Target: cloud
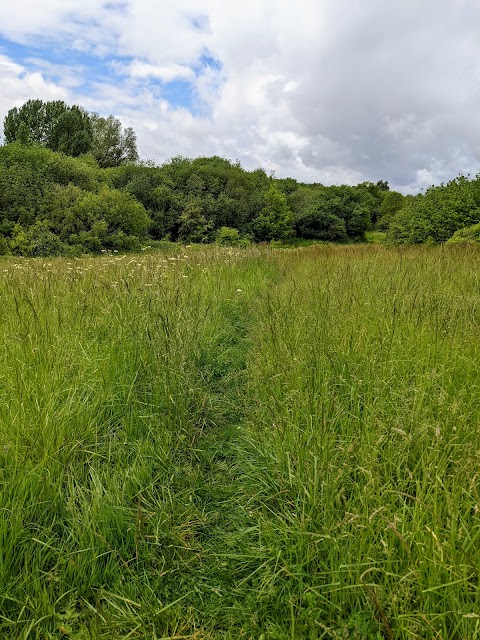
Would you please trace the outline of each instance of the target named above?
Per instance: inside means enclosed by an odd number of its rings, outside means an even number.
[[[173,155],[217,154],[240,160],[248,168],[262,166],[278,175],[328,183],[385,179],[404,191],[417,191],[429,182],[450,179],[460,171],[475,173],[480,169],[480,46],[476,27],[480,21],[480,4],[471,0],[406,0],[399,4],[377,0],[300,0],[244,0],[240,3],[227,3],[221,0],[127,0],[119,4],[88,0],[79,4],[71,0],[20,0],[3,8],[0,33],[9,40],[44,51],[28,56],[46,61],[45,48],[80,56],[86,77],[58,67],[56,77],[46,65],[33,68],[25,60],[4,56],[0,72],[2,85],[1,112],[29,97],[65,96],[101,113],[113,113],[137,130],[140,154],[161,161]],[[112,72],[89,78],[89,62],[102,59]],[[190,86],[189,101],[179,99],[179,82]],[[76,76],[85,80],[84,84],[74,82]]]
[[[158,79],[165,82],[171,82],[175,80],[191,80],[195,78],[195,74],[190,67],[177,64],[154,65],[137,60],[135,60],[128,64],[113,63],[114,68],[118,73],[129,76],[135,79],[150,79],[148,78]]]

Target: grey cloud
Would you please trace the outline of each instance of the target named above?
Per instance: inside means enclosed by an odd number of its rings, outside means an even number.
[[[161,4],[150,0],[130,0],[117,12],[112,4],[108,11],[96,0],[87,0],[78,11],[73,0],[45,0],[47,7],[40,12],[33,0],[19,0],[17,12],[10,8],[4,13],[3,33],[18,40],[44,32],[60,39],[65,34],[78,48],[93,52],[107,48],[156,69],[194,68],[205,53],[219,61],[220,65],[195,79],[201,108],[198,115],[170,106],[146,86],[141,90],[127,79],[113,79],[85,97],[71,86],[49,87],[50,92],[64,93],[68,87],[72,99],[84,100],[88,108],[115,113],[137,129],[141,153],[161,161],[175,154],[216,154],[238,159],[249,169],[261,165],[280,177],[290,175],[302,180],[330,182],[384,179],[407,192],[428,186],[428,180],[439,181],[454,177],[459,171],[474,173],[480,170],[480,45],[478,37],[480,5],[472,0],[405,0],[400,3],[381,0],[296,0],[245,0],[241,3],[226,3],[220,0],[167,0]],[[18,101],[31,86],[42,85],[41,78],[14,78],[9,70],[10,94]],[[21,12],[28,12],[28,21],[22,26]],[[97,26],[82,30],[81,23]],[[68,9],[69,21],[62,23]]]

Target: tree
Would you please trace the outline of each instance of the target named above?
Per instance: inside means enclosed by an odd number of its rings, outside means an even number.
[[[213,224],[206,219],[200,202],[196,201],[190,201],[186,206],[179,219],[180,223],[178,234],[179,241],[187,242],[204,243],[209,241],[213,230]]]
[[[273,183],[264,196],[265,200],[265,205],[259,216],[253,222],[253,229],[256,239],[260,241],[281,240],[286,240],[295,235],[293,212],[289,207],[285,196]]]
[[[229,227],[221,227],[216,234],[215,240],[217,244],[228,246],[238,246],[241,242],[240,235],[238,229]]]
[[[447,240],[447,243],[480,243],[480,223],[459,230],[454,233],[452,237]]]
[[[91,149],[93,155],[101,168],[115,167],[123,164],[137,162],[138,156],[135,131],[131,128],[123,129],[120,121],[112,115],[106,118],[102,117],[97,114],[91,114],[91,121],[93,132],[93,139]]]
[[[48,148],[75,157],[90,151],[92,144],[93,133],[89,115],[79,107],[72,106],[59,115],[51,132]]]
[[[480,175],[473,180],[460,176],[446,184],[429,188],[425,193],[412,197],[405,197],[400,211],[394,215],[389,224],[387,237],[392,243],[407,244],[415,244],[427,242],[444,242],[460,229],[474,225],[480,222]]]
[[[17,136],[16,140],[19,144],[23,145],[27,145],[30,144],[30,132],[28,126],[22,121],[19,126],[17,132]]]
[[[46,102],[36,99],[27,101],[21,108],[11,108],[4,120],[4,135],[6,144],[18,141],[22,144],[33,143],[73,156],[77,156],[89,152],[92,142],[92,128],[90,118],[87,112],[77,105],[69,106],[64,101],[54,101]]]
[[[324,205],[325,204],[321,199],[311,205],[296,219],[296,226],[298,235],[303,238],[327,241],[343,241],[347,239],[346,225],[343,219],[329,211]]]
[[[383,230],[388,228],[390,221],[396,213],[402,209],[404,200],[404,197],[401,193],[393,191],[388,191],[385,195],[381,204],[379,214],[379,218],[377,221],[377,227]]]

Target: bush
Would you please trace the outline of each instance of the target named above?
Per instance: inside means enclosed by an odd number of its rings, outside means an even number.
[[[234,246],[238,246],[241,241],[240,236],[238,229],[233,228],[229,227],[221,227],[216,234],[216,243],[222,245]]]
[[[343,241],[347,239],[346,225],[344,220],[337,216],[325,210],[323,202],[319,201],[309,206],[304,213],[300,215],[296,222],[297,233],[301,238],[329,241]]]
[[[11,251],[16,255],[28,255],[30,240],[26,232],[23,227],[19,224],[15,224],[14,229],[13,227],[11,238],[9,244]]]
[[[256,239],[260,241],[283,240],[287,240],[295,235],[294,220],[293,213],[287,203],[286,196],[273,184],[264,196],[265,204],[263,209],[259,216],[253,222],[252,227]]]
[[[7,255],[10,253],[10,248],[6,239],[6,238],[0,236],[0,256]]]
[[[454,233],[452,237],[446,243],[464,243],[469,242],[480,243],[480,223],[461,229]]]
[[[461,176],[445,185],[429,188],[426,193],[410,198],[404,198],[403,208],[391,219],[388,231],[388,238],[390,242],[401,244],[412,244],[425,243],[429,237],[434,242],[444,242],[454,235],[456,231],[475,225],[480,222],[480,176],[473,180]]]
[[[29,256],[34,257],[45,257],[49,256],[62,255],[66,253],[66,246],[57,235],[52,232],[50,223],[46,220],[40,220],[31,226],[26,234],[28,245],[24,253]]]
[[[210,241],[213,230],[213,223],[205,217],[201,203],[196,201],[191,201],[186,206],[179,219],[180,223],[178,234],[178,239],[184,242],[205,243]]]
[[[380,230],[386,230],[391,220],[396,213],[402,209],[404,201],[404,196],[400,193],[394,191],[390,191],[385,193],[385,194],[380,207],[379,218],[377,221],[377,225]]]
[[[140,251],[141,247],[141,244],[139,240],[136,236],[126,235],[123,231],[119,231],[112,235],[108,236],[105,242],[105,246],[108,248],[119,251]]]
[[[121,232],[124,236],[133,236],[137,238],[146,238],[150,220],[143,206],[139,203],[129,194],[105,187],[98,193],[82,192],[76,200],[73,193],[71,205],[66,208],[58,223],[61,230],[62,239],[68,239],[69,244],[75,244],[79,242],[85,246],[92,242],[97,246],[96,236],[106,247],[108,238]],[[68,199],[68,194],[64,194],[64,198]],[[91,236],[86,236],[84,232],[88,232]]]

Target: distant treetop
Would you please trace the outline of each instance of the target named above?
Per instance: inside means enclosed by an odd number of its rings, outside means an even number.
[[[37,99],[28,101],[19,108],[15,107],[9,110],[4,120],[4,136],[6,144],[17,142],[24,145],[35,144],[75,157],[88,153],[92,154],[102,168],[119,166],[126,163],[136,162],[138,158],[136,135],[132,128],[123,129],[120,121],[112,115],[105,118],[93,113],[89,113],[78,105],[69,106],[63,101],[44,101]]]

